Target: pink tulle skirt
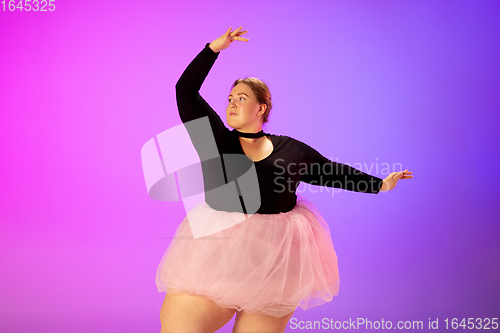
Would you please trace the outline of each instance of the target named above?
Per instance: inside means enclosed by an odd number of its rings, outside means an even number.
[[[159,291],[174,294],[182,293],[201,296],[210,300],[222,307],[235,309],[250,314],[254,313],[281,317],[292,312],[299,306],[305,310],[329,302],[338,293],[339,281],[337,258],[332,242],[329,227],[313,203],[299,195],[296,205],[290,212],[275,214],[253,214],[248,216],[241,213],[217,211],[213,209],[204,202],[197,205],[188,213],[190,219],[204,220],[207,224],[233,220],[243,221],[225,229],[203,237],[194,238],[187,215],[180,224],[157,269],[156,282]]]

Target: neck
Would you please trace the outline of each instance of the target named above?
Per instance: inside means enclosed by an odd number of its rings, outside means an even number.
[[[259,124],[255,124],[252,126],[247,126],[239,128],[233,128],[236,130],[242,133],[257,133],[261,131],[262,130],[262,126],[259,122]]]
[[[251,131],[246,131],[245,129],[239,128],[234,128],[233,131],[239,138],[244,140],[245,141],[252,142],[266,135],[266,133],[264,133],[262,129],[258,128],[257,130]]]

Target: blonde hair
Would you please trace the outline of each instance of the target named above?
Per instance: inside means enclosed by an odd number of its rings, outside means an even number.
[[[231,89],[235,87],[237,84],[244,83],[248,85],[251,89],[256,97],[259,104],[266,104],[266,110],[263,116],[263,124],[268,121],[269,114],[272,108],[271,94],[269,88],[264,82],[257,78],[253,77],[245,77],[247,78],[238,79],[233,83]]]

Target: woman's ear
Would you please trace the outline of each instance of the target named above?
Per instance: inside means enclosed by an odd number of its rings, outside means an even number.
[[[267,105],[265,104],[261,104],[259,108],[259,113],[261,114],[265,114],[267,107]]]

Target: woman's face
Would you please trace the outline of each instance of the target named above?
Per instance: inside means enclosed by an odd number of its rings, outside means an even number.
[[[243,130],[252,131],[258,128],[262,118],[262,115],[265,110],[265,104],[259,105],[253,92],[249,86],[244,83],[240,83],[233,88],[228,98],[228,104],[226,112],[226,116],[228,125],[238,130],[243,129]]]

